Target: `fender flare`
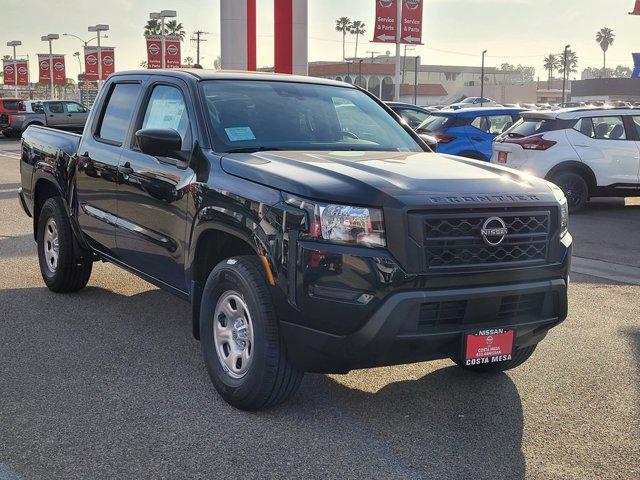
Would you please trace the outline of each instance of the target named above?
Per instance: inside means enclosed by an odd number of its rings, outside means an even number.
[[[582,162],[574,160],[568,160],[560,163],[551,168],[544,178],[549,181],[560,172],[565,171],[571,171],[579,173],[583,175],[591,191],[597,187],[597,180],[594,172],[589,166]]]

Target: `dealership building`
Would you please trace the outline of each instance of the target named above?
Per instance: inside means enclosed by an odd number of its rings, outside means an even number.
[[[423,65],[419,57],[406,57],[403,63],[400,90],[401,102],[414,103],[421,105],[437,105],[453,103],[467,97],[480,95],[482,70],[479,66]],[[395,56],[379,56],[372,58],[352,58],[345,62],[310,62],[308,75],[348,82],[366,89],[385,101],[393,101],[394,89]],[[484,72],[485,82],[484,88],[485,96],[501,103],[534,103],[538,101],[538,82],[522,82],[519,73],[515,71],[505,71],[491,67],[486,67]]]

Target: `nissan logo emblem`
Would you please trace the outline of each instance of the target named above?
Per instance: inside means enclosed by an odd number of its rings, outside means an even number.
[[[86,60],[89,65],[95,65],[97,62],[97,58],[93,55],[91,55],[86,57]]]
[[[379,0],[379,3],[381,7],[386,8],[393,6],[393,0]]]
[[[178,51],[178,47],[174,45],[169,45],[167,48],[167,50],[168,54],[173,55],[177,55],[179,50]]]
[[[49,70],[49,62],[47,61],[42,61],[40,64],[40,68],[43,70]]]
[[[149,45],[149,52],[154,55],[158,54],[160,52],[160,48],[157,44],[153,43]]]
[[[103,59],[103,64],[107,66],[109,66],[113,65],[113,58],[110,56],[104,56]]]
[[[504,220],[498,217],[491,217],[485,221],[481,229],[481,235],[485,243],[490,246],[497,246],[503,243],[508,233],[508,229]]]
[[[405,0],[405,4],[408,9],[412,11],[417,9],[420,3],[420,0]]]
[[[28,71],[26,67],[22,66],[18,68],[18,73],[23,75],[27,73]]]
[[[12,66],[8,66],[6,67],[5,68],[5,72],[8,74],[13,74],[14,70]]]

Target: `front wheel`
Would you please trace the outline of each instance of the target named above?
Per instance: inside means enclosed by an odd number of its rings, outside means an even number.
[[[284,343],[280,335],[278,322],[269,289],[265,279],[264,268],[257,257],[246,256],[225,260],[216,266],[210,274],[204,289],[200,315],[201,348],[211,380],[219,394],[231,405],[242,410],[257,410],[271,407],[286,401],[299,387],[303,373],[293,366],[287,356]]]
[[[517,349],[513,355],[511,360],[503,362],[475,365],[466,365],[463,359],[458,359],[456,358],[452,359],[458,366],[466,370],[478,373],[497,373],[513,369],[525,363],[533,354],[538,344],[527,347]]]

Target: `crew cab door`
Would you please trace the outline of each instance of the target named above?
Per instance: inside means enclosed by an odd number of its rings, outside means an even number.
[[[186,248],[188,188],[195,174],[189,165],[194,143],[192,129],[193,112],[191,108],[193,103],[186,84],[175,78],[154,77],[154,82],[147,87],[133,130],[155,128],[176,130],[182,138],[182,147],[180,151],[170,152],[167,157],[155,157],[142,152],[133,133],[120,158],[120,191],[118,199],[119,226],[116,230],[116,254],[120,260],[139,271],[183,292],[187,291],[185,276],[185,252]]]
[[[64,106],[64,102],[55,102],[44,102],[44,107],[46,119],[46,125],[51,127],[58,128],[65,127],[67,123],[67,113]]]
[[[125,139],[129,137],[132,120],[140,95],[143,78],[129,77],[128,81],[114,82],[104,87],[108,89],[96,106],[96,115],[92,117],[90,128],[86,129],[79,147],[76,174],[76,192],[78,207],[78,222],[82,231],[94,248],[110,256],[114,256],[115,240],[115,230],[117,223],[118,166]]]

